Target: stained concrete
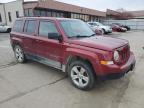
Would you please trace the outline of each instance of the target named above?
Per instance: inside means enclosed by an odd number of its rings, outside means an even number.
[[[102,82],[98,81],[95,86],[93,90],[85,92],[75,88],[70,83],[67,77],[67,75],[57,70],[41,64],[34,62],[30,61],[25,64],[20,64],[16,63],[11,47],[10,48],[9,34],[3,34],[5,33],[0,34],[0,108],[144,108],[144,79],[144,49],[141,47],[144,47],[144,40],[143,31],[131,31],[126,33],[114,33],[108,36],[112,37],[121,38],[129,40],[131,47],[131,49],[134,53],[136,57],[137,61],[135,70],[129,73],[124,77],[120,79]]]

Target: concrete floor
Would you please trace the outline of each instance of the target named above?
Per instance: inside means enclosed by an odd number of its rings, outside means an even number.
[[[118,80],[114,80],[102,82],[97,82],[94,89],[90,91],[85,92],[75,88],[70,83],[68,79],[65,74],[59,71],[44,65],[37,63],[33,62],[29,62],[25,64],[17,64],[13,55],[12,48],[11,50],[9,39],[9,34],[0,33],[0,108],[144,108],[144,71],[143,73],[144,67],[144,51],[142,48],[144,45],[144,35],[143,37],[144,32],[140,31],[132,31],[125,33],[114,33],[110,36],[129,40],[131,45],[131,49],[135,54],[137,61],[136,67],[134,71],[129,73],[124,77]]]

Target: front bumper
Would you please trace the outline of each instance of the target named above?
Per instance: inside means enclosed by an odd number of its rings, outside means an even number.
[[[97,75],[99,79],[103,80],[118,79],[122,77],[127,73],[130,71],[132,71],[135,67],[135,65],[136,61],[134,56],[132,52],[129,59],[124,65],[119,66],[114,64],[115,65],[112,65],[102,66],[102,71],[104,71],[100,74],[102,75]]]

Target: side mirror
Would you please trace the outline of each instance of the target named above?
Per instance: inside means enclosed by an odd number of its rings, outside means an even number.
[[[62,42],[62,36],[57,33],[48,33],[48,38],[50,39],[59,40],[59,42]]]

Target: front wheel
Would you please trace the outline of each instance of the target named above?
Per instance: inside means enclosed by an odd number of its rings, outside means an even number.
[[[93,70],[90,65],[90,64],[84,61],[82,61],[78,60],[80,61],[75,61],[71,63],[68,71],[69,75],[69,77],[73,85],[78,88],[82,90],[88,90],[94,87],[95,80],[95,76],[93,72]]]
[[[14,47],[14,51],[15,57],[17,61],[17,62],[22,63],[24,63],[26,60],[24,53],[22,49],[19,45],[17,45]]]

